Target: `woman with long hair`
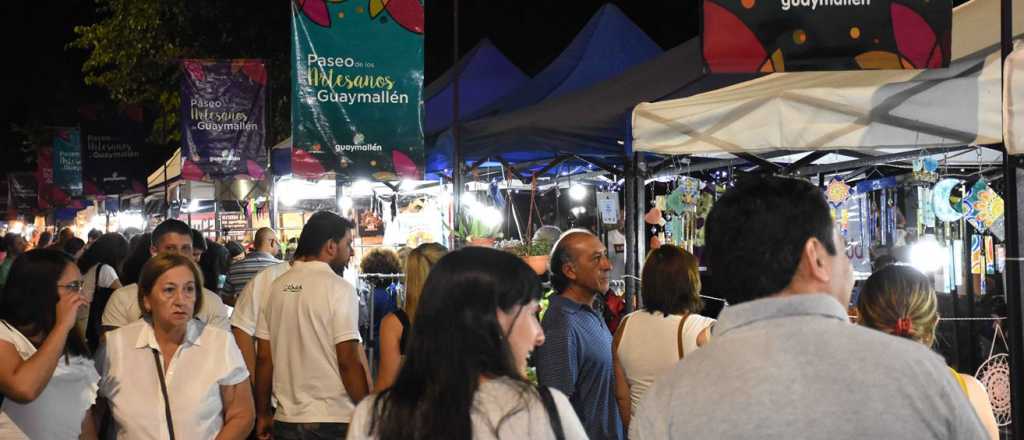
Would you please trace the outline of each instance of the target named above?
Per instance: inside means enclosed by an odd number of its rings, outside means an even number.
[[[707,343],[710,337],[709,327],[715,320],[698,314],[703,308],[698,262],[695,256],[681,248],[671,245],[663,245],[650,253],[644,264],[641,280],[641,292],[644,308],[624,317],[613,338],[613,362],[615,367],[616,385],[615,392],[624,426],[628,426],[641,398],[657,379],[675,367],[681,359]]]
[[[424,243],[412,250],[405,259],[405,301],[401,308],[384,316],[380,323],[379,364],[377,376],[375,383],[375,389],[382,390],[391,386],[397,376],[407,344],[409,330],[414,322],[423,286],[431,269],[449,250],[445,247],[436,243]]]
[[[858,323],[892,335],[909,339],[931,347],[935,338],[935,330],[939,320],[936,295],[930,278],[912,267],[899,264],[892,264],[873,273],[867,280],[861,289],[857,303]],[[950,372],[970,401],[983,425],[993,440],[999,440],[998,427],[991,406],[988,394],[983,385],[972,376],[959,373],[950,368]]]
[[[102,234],[82,255],[76,264],[83,275],[84,287],[82,292],[89,303],[79,314],[77,326],[84,335],[91,350],[95,351],[99,343],[99,337],[101,333],[101,318],[107,303],[113,291],[122,287],[119,274],[123,263],[128,254],[129,246],[128,240],[118,232]]]
[[[194,317],[203,304],[201,272],[188,256],[164,253],[153,257],[143,266],[138,283],[138,302],[145,318],[106,333],[106,347],[96,361],[102,376],[99,393],[109,401],[120,438],[245,439],[253,428],[255,414],[249,375],[239,350],[230,334],[223,329],[206,325]]]
[[[66,439],[83,437],[96,438],[95,425],[88,412],[96,397],[98,376],[83,338],[75,327],[76,313],[87,303],[81,292],[81,274],[70,257],[62,251],[50,249],[36,249],[21,255],[13,263],[8,281],[0,298],[0,395],[5,396],[0,412],[0,436],[7,437],[13,431],[31,439],[41,438]]]
[[[534,348],[543,343],[544,335],[537,317],[541,288],[533,271],[522,259],[508,253],[488,248],[470,247],[450,253],[442,258],[430,273],[423,288],[404,363],[393,386],[361,402],[354,413],[348,439],[427,439],[442,438],[460,440],[491,438],[523,439],[586,438],[586,434],[567,398],[558,391],[530,384],[525,377],[527,358]]]
[[[123,263],[122,269],[119,273],[119,280],[123,286],[137,283],[142,266],[148,261],[151,256],[151,233],[147,232],[132,237],[129,242],[129,252],[128,256]]]

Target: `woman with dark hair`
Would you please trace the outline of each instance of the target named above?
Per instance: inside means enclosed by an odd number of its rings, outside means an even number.
[[[48,439],[95,438],[95,428],[89,409],[96,397],[98,376],[85,343],[75,327],[76,314],[87,302],[81,294],[81,274],[68,255],[58,250],[38,249],[23,254],[13,264],[8,282],[0,298],[0,394],[6,397],[0,410],[0,433],[18,432],[30,439]]]
[[[79,257],[82,250],[85,246],[85,242],[81,239],[77,237],[72,237],[65,242],[61,248],[64,252],[76,259]]]
[[[709,327],[715,320],[698,314],[703,308],[700,276],[696,257],[683,249],[672,245],[663,245],[650,253],[644,264],[641,279],[641,292],[644,308],[625,316],[614,334],[612,351],[615,370],[615,392],[624,426],[628,427],[631,417],[645,392],[653,385],[656,379],[669,371],[684,357],[707,343],[710,337]]]
[[[387,275],[401,274],[401,265],[395,252],[385,248],[375,248],[366,254],[360,262],[360,272],[365,275],[371,274],[365,279],[372,289],[373,313],[373,323],[372,334],[369,340],[373,342],[373,349],[375,353],[379,353],[379,332],[383,317],[397,309],[397,300],[394,290],[395,279],[373,276],[378,274]]]
[[[135,236],[130,240],[129,245],[130,250],[127,258],[123,263],[123,267],[119,274],[119,280],[123,286],[137,283],[142,266],[146,263],[151,256],[151,233],[147,232]]]
[[[228,332],[195,319],[195,315],[202,306],[202,275],[190,258],[179,254],[163,253],[153,257],[143,266],[138,283],[138,302],[145,318],[106,333],[106,348],[96,362],[103,379],[99,382],[100,393],[109,401],[120,438],[245,439],[252,429],[255,416],[248,371],[239,350]]]
[[[118,273],[128,253],[129,242],[121,234],[116,232],[102,235],[83,253],[77,264],[79,269],[83,274],[84,285],[83,294],[90,303],[80,313],[78,319],[78,326],[85,336],[91,350],[95,351],[98,346],[101,329],[101,318],[107,303],[113,291],[122,287]]]
[[[937,301],[932,279],[912,267],[896,263],[886,266],[876,271],[865,281],[857,301],[858,324],[893,335],[908,339],[931,347],[934,341],[935,331],[939,320]],[[949,372],[958,383],[972,405],[979,418],[993,440],[1000,439],[998,426],[993,413],[988,394],[984,386],[971,375],[958,373],[950,367]]]
[[[197,261],[203,275],[204,284],[206,288],[220,295],[230,267],[230,258],[229,251],[222,245],[212,240],[205,239],[205,247]]]
[[[543,331],[536,317],[541,288],[533,271],[522,259],[506,252],[480,247],[468,247],[449,254],[440,260],[428,277],[423,289],[404,364],[393,386],[361,402],[355,410],[348,439],[406,439],[441,438],[461,440],[488,438],[521,439],[586,438],[586,434],[567,398],[556,390],[531,385],[525,378],[527,359],[532,350],[544,341]]]

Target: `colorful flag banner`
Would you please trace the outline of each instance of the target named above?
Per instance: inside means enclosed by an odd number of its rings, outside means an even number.
[[[293,145],[292,172],[300,177],[315,178],[331,172],[350,178],[367,177],[382,181],[421,178],[424,164],[422,107],[424,6],[420,0],[377,0],[338,2],[322,0],[292,1],[292,123]]]
[[[262,179],[267,165],[267,146],[265,141],[267,77],[267,70],[263,60],[245,59],[218,61],[189,59],[182,62],[183,73],[181,86],[182,176],[190,180],[224,179],[239,176]]]
[[[53,145],[53,170],[53,184],[68,195],[72,197],[79,197],[83,195],[82,171],[81,137],[79,128],[59,128],[55,130]]]

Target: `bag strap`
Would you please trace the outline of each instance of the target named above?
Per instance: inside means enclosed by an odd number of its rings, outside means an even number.
[[[169,404],[169,398],[159,353],[156,349],[151,348],[158,373],[161,389],[163,395],[164,401],[165,412],[168,430],[171,440],[175,440],[175,436],[173,427],[172,416]]]
[[[684,356],[683,341],[683,337],[684,325],[687,319],[691,315],[687,314],[680,321],[678,326],[677,337],[677,348],[678,358],[681,360]]]
[[[565,440],[565,437],[557,407],[549,388],[545,386],[538,385],[537,388],[543,405],[547,413],[556,440]]]

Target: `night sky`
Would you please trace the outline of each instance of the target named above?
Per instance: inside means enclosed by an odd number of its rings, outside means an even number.
[[[4,153],[0,160],[0,173],[21,168],[22,155],[16,152],[19,139],[11,130],[12,125],[74,126],[78,124],[77,111],[80,105],[105,101],[106,90],[84,85],[81,67],[87,53],[78,49],[66,49],[67,44],[74,39],[73,26],[90,24],[101,17],[92,0],[38,0],[30,2],[15,1],[1,2],[0,10],[5,20],[4,33],[6,84],[0,109],[0,142]],[[524,2],[499,0],[460,0],[459,4],[460,20],[459,50],[463,55],[481,39],[487,37],[528,75],[536,74],[558,55],[593,14],[606,2],[594,0]],[[617,5],[665,50],[697,35],[698,26],[698,2],[694,0],[623,0],[610,2]],[[453,0],[437,0],[426,3],[425,86],[453,65]],[[288,14],[288,7],[263,7],[264,3],[242,3],[251,6],[251,14]],[[153,146],[152,167],[156,167],[175,146]],[[290,31],[286,28],[267,30],[287,40]]]

